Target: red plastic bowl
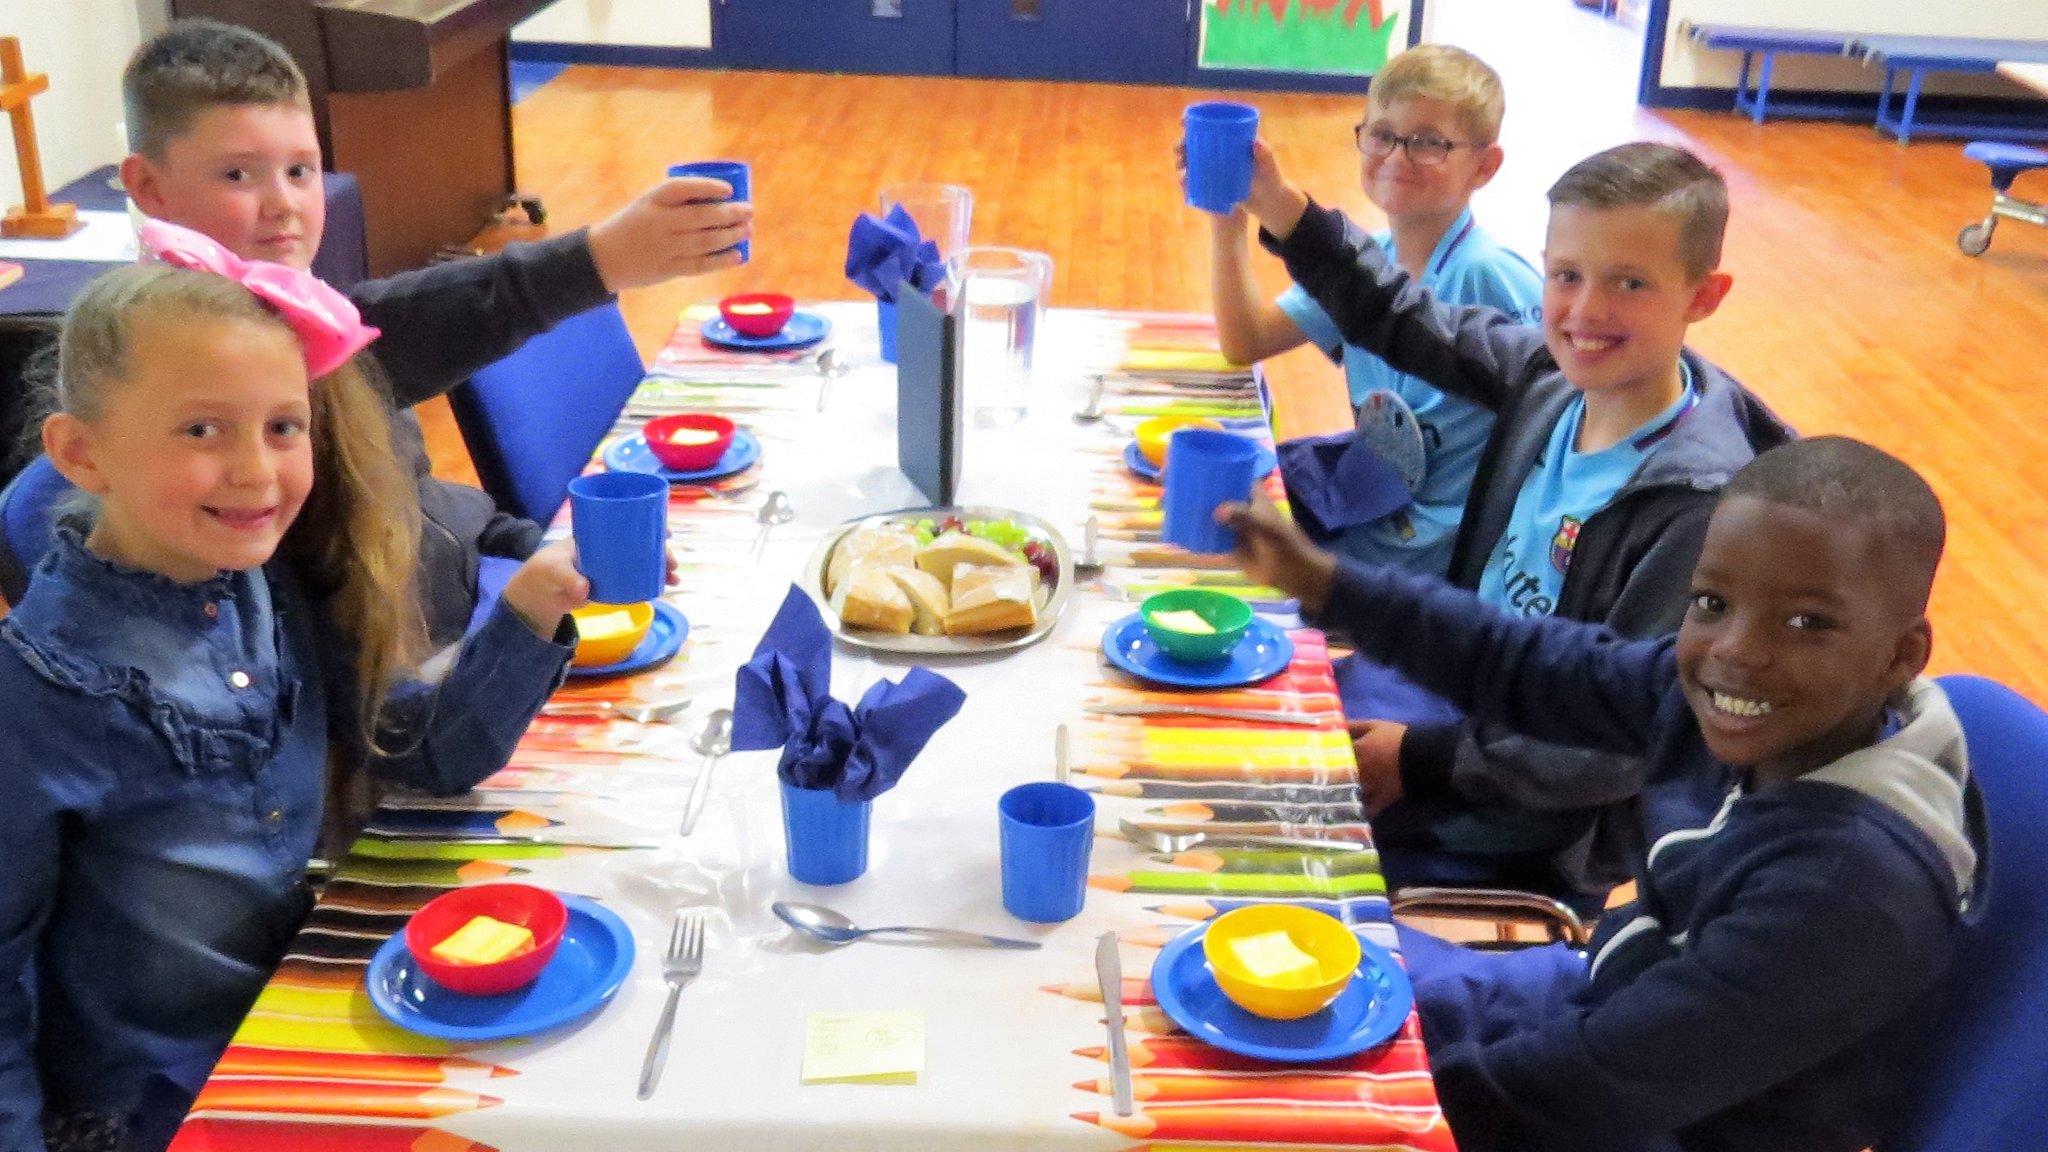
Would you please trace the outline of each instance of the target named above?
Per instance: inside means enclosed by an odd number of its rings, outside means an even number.
[[[760,338],[774,337],[782,331],[793,315],[795,302],[791,296],[777,293],[750,293],[731,296],[719,301],[720,314],[734,330],[745,336]]]
[[[535,981],[557,950],[567,923],[567,909],[556,893],[523,884],[489,884],[450,891],[426,904],[406,923],[406,945],[418,967],[434,982],[454,992],[470,995],[495,995],[519,989]],[[479,915],[527,928],[535,938],[532,950],[489,965],[453,963],[434,957],[430,950]]]
[[[677,471],[697,471],[712,467],[730,447],[736,428],[731,420],[716,415],[700,413],[685,413],[654,418],[646,423],[643,430],[649,448],[664,467]],[[701,443],[672,443],[675,433],[685,430],[715,433],[715,438]]]

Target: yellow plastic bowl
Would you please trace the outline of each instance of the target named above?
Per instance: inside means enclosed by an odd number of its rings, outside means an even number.
[[[1168,437],[1174,432],[1185,428],[1201,428],[1222,431],[1224,426],[1210,418],[1183,416],[1161,416],[1148,419],[1138,425],[1135,433],[1140,452],[1154,467],[1165,467]]]
[[[1362,956],[1358,939],[1346,925],[1328,914],[1301,907],[1275,904],[1236,909],[1212,921],[1203,940],[1204,953],[1219,987],[1232,1002],[1257,1016],[1288,1021],[1309,1016],[1338,998],[1355,974]],[[1284,933],[1295,948],[1316,960],[1316,973],[1302,980],[1264,979],[1245,966],[1236,949],[1236,942],[1275,932]]]
[[[579,638],[571,663],[579,667],[597,667],[617,663],[628,657],[646,636],[654,615],[652,602],[627,605],[590,604],[571,612],[577,627]],[[592,634],[591,626],[609,615],[622,612],[629,614],[630,622],[628,628]]]

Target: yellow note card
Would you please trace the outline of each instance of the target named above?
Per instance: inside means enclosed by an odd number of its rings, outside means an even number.
[[[925,1062],[923,1010],[844,1013],[813,1013],[807,1019],[802,1083],[915,1084]]]

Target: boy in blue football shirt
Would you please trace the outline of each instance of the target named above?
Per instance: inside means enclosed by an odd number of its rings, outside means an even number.
[[[1491,306],[1518,320],[1533,321],[1542,284],[1530,264],[1475,224],[1470,197],[1494,178],[1504,158],[1498,137],[1505,109],[1503,86],[1494,70],[1462,48],[1425,44],[1402,53],[1374,76],[1364,119],[1353,129],[1362,162],[1361,184],[1369,199],[1388,216],[1388,228],[1372,237],[1389,258],[1447,302]],[[1261,300],[1251,269],[1245,215],[1212,216],[1212,290],[1222,349],[1233,362],[1250,363],[1311,342],[1344,368],[1354,409],[1377,391],[1393,392],[1414,414],[1425,445],[1424,470],[1409,507],[1364,524],[1342,527],[1334,545],[1345,554],[1437,575],[1445,574],[1469,487],[1494,418],[1489,410],[1394,368],[1368,348],[1345,340],[1330,317],[1298,283],[1270,304]]]
[[[1684,611],[1686,587],[1718,489],[1757,453],[1793,434],[1735,380],[1683,345],[1687,327],[1713,314],[1732,283],[1718,268],[1728,197],[1719,174],[1683,149],[1643,142],[1610,149],[1576,164],[1550,189],[1541,328],[1524,325],[1499,310],[1439,301],[1335,211],[1319,207],[1287,181],[1261,141],[1247,208],[1264,226],[1268,243],[1351,343],[1376,351],[1392,365],[1497,413],[1456,538],[1448,579],[1508,612],[1604,623],[1624,637],[1649,638],[1674,632]],[[1503,884],[1597,896],[1623,877],[1641,766],[1620,755],[1544,741],[1442,706],[1405,713],[1386,706],[1415,690],[1385,669],[1360,665],[1342,677],[1362,782],[1377,820],[1389,883]]]

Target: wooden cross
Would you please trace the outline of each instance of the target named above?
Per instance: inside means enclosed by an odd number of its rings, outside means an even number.
[[[54,239],[65,237],[82,227],[73,204],[50,202],[45,189],[29,100],[48,89],[47,74],[29,74],[25,71],[18,37],[0,36],[0,109],[10,117],[25,204],[11,209],[0,221],[0,236]]]

